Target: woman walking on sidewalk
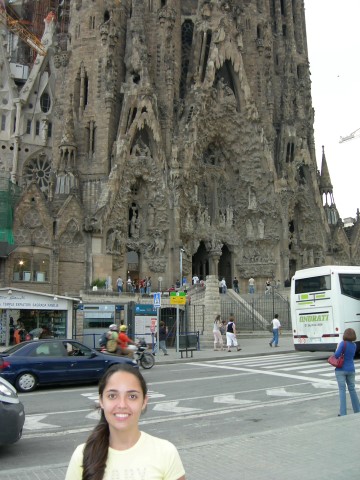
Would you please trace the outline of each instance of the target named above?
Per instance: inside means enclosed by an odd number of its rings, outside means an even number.
[[[238,351],[242,350],[238,344],[236,337],[236,326],[234,321],[235,319],[232,313],[229,318],[229,321],[226,328],[227,350],[229,352],[231,352],[231,347],[233,346],[237,347],[237,351]]]
[[[356,392],[355,377],[355,371],[354,358],[356,351],[356,344],[354,343],[356,339],[356,332],[351,328],[347,328],[344,332],[343,337],[343,341],[340,342],[335,353],[335,357],[339,358],[344,350],[344,362],[342,368],[335,368],[335,374],[339,389],[340,405],[340,412],[339,416],[343,416],[347,414],[346,395],[346,384],[348,389],[354,413],[360,413],[360,406],[358,397]]]
[[[223,341],[220,329],[221,325],[221,316],[217,315],[215,319],[213,328],[214,342],[214,351],[223,350],[224,350],[223,345]],[[218,348],[219,345],[219,350]]]

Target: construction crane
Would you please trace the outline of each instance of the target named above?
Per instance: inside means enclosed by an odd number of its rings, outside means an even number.
[[[16,35],[20,38],[40,55],[45,57],[46,53],[46,50],[40,40],[22,24],[20,20],[12,17],[6,10],[4,0],[0,0],[0,20],[12,33]]]
[[[356,130],[348,135],[344,137],[340,137],[339,143],[342,143],[353,139],[356,138],[360,137],[360,128]]]

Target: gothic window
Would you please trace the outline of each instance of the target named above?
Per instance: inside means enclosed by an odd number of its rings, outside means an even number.
[[[40,121],[37,120],[35,124],[35,135],[38,136],[40,135]]]
[[[282,29],[282,33],[285,38],[287,35],[287,28],[286,24],[283,24]]]
[[[257,25],[257,39],[262,39],[263,37],[262,29],[261,25]]]
[[[108,22],[110,18],[110,15],[108,10],[107,9],[104,13],[104,22]]]
[[[4,131],[6,128],[6,115],[2,114],[4,115],[1,115],[1,131]]]
[[[49,160],[45,154],[41,154],[31,159],[25,164],[24,169],[24,178],[27,185],[32,181],[35,180],[42,192],[46,195],[48,191],[50,176],[51,166]]]
[[[89,155],[90,155],[94,154],[95,150],[96,134],[96,126],[95,121],[91,120],[92,121],[89,121],[86,128],[87,132],[87,150]]]
[[[52,136],[52,122],[48,122],[48,133],[47,131],[48,138],[51,138]]]
[[[41,95],[40,100],[40,105],[42,112],[46,113],[50,110],[51,104],[51,100],[50,95],[46,92],[45,92]]]
[[[37,254],[31,255],[26,252],[17,252],[13,257],[13,281],[26,282],[50,282],[50,256],[46,254]]]
[[[209,56],[210,48],[212,37],[212,33],[209,29],[206,34],[205,51],[203,57],[204,58],[202,68],[201,81],[203,82],[205,78],[206,69],[208,61]]]
[[[293,142],[288,142],[286,152],[286,163],[288,163],[293,162],[294,158],[295,146]]]
[[[186,82],[189,66],[191,49],[192,45],[194,26],[193,22],[190,20],[186,20],[182,26],[182,54],[181,67],[180,92],[180,98],[184,98],[186,90]]]
[[[95,16],[90,16],[89,19],[89,29],[91,30],[95,29]]]
[[[26,134],[31,134],[31,130],[32,122],[30,119],[28,119],[26,125]]]
[[[286,15],[285,6],[285,0],[280,0],[281,11],[281,15],[285,15],[284,16]]]

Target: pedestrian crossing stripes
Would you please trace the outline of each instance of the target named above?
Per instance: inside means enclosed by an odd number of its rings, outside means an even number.
[[[241,358],[237,358],[212,361],[206,363],[219,365],[254,369],[254,368],[266,371],[288,372],[289,373],[316,374],[322,377],[334,377],[334,367],[327,363],[326,359],[322,358],[315,358],[311,355],[291,354],[281,354],[277,355],[270,355]],[[360,360],[356,359],[355,362],[355,368],[357,371],[357,366],[360,366]]]

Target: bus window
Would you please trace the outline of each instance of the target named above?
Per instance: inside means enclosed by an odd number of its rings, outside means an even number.
[[[339,274],[339,277],[341,289],[341,294],[349,296],[353,298],[360,299],[360,275],[348,274]]]
[[[324,275],[320,276],[305,278],[295,280],[295,294],[317,292],[331,289],[331,279],[330,275]]]

